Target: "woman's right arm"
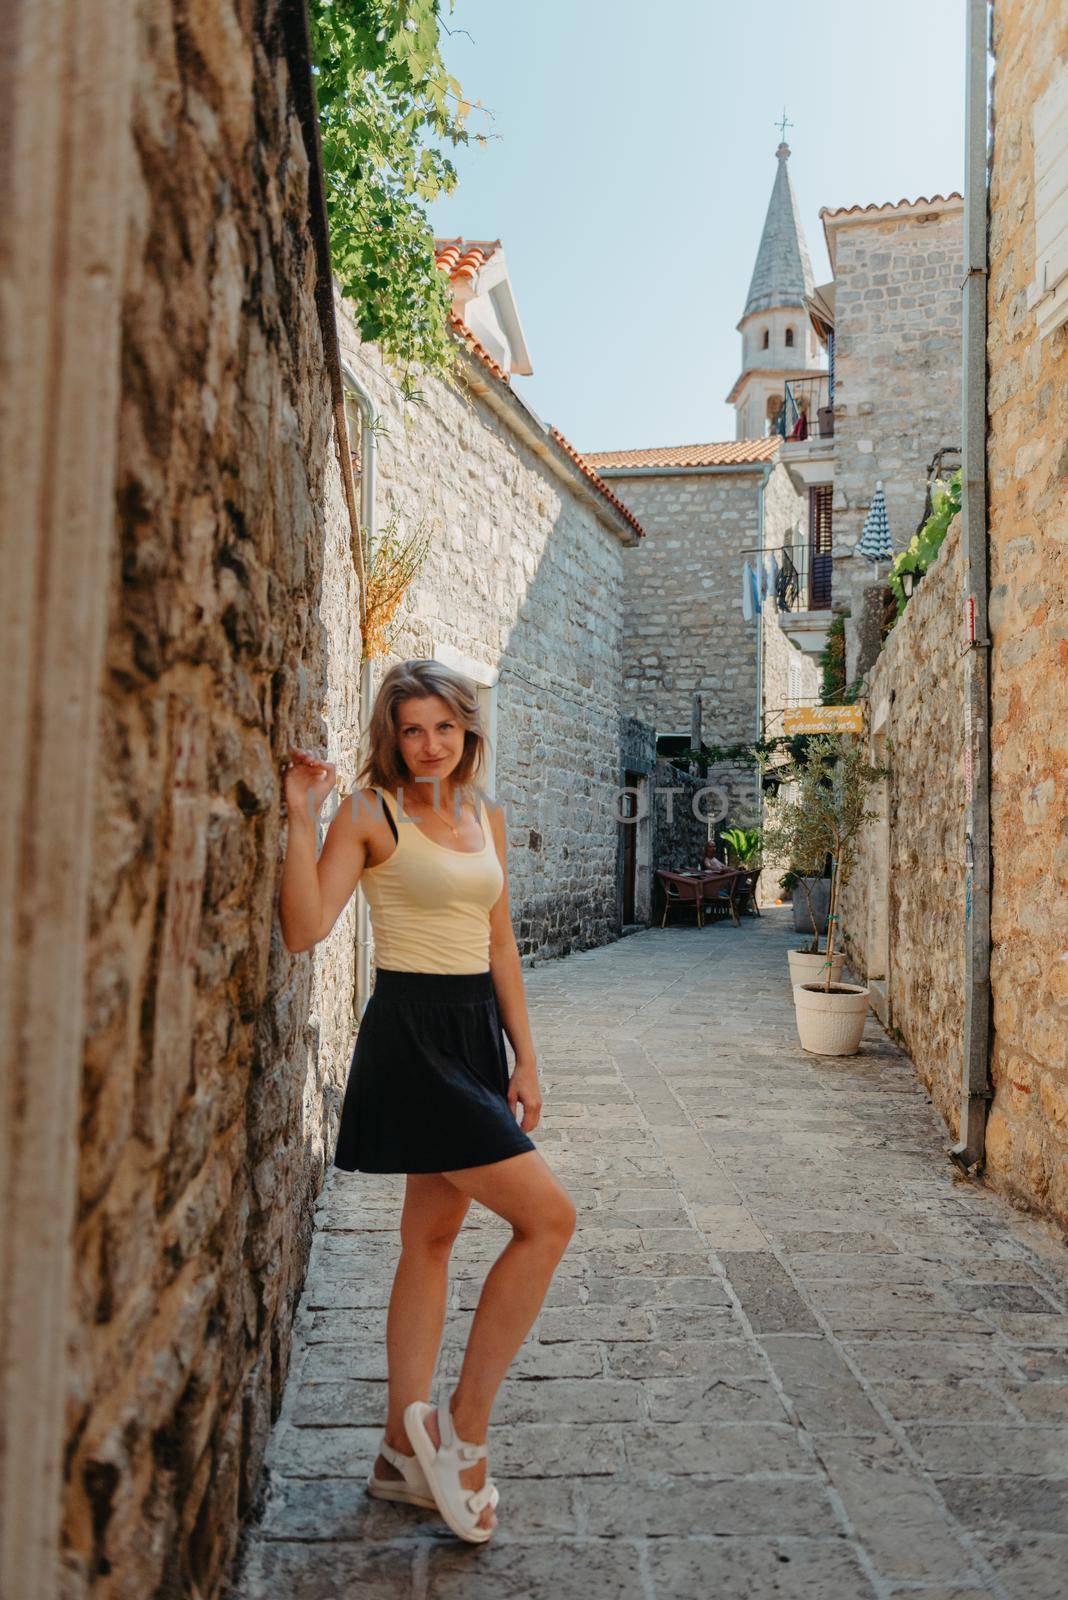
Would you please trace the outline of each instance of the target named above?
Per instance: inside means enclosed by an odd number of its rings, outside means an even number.
[[[316,856],[318,813],[336,778],[334,764],[321,762],[307,752],[293,749],[284,781],[288,816],[288,838],[280,891],[279,912],[282,935],[287,948],[294,953],[305,951],[327,936],[357,886],[367,855],[362,826],[355,820],[358,809],[343,802],[333,818],[318,862]]]

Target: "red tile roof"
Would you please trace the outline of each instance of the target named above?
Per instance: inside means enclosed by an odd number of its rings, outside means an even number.
[[[450,326],[454,331],[468,346],[499,380],[506,384],[510,384],[510,376],[506,371],[486,349],[459,315],[453,311],[449,319]]]
[[[585,460],[596,468],[653,468],[657,467],[696,468],[719,466],[744,465],[774,460],[782,441],[774,435],[765,438],[727,442],[586,453]]]
[[[592,485],[635,530],[640,537],[645,537],[645,530],[631,511],[602,480],[586,458],[575,448],[557,428],[550,427],[550,436],[555,444],[590,481]],[[454,313],[450,317],[450,326],[454,333],[496,378],[506,386],[511,387],[509,376],[496,360],[487,351],[461,317]]]
[[[550,431],[551,436],[558,445],[572,460],[599,491],[634,528],[640,536],[645,537],[645,530],[631,511],[607,486],[590,463],[589,459],[579,452],[575,448],[557,428],[551,426]]]
[[[452,281],[473,279],[500,245],[500,240],[487,241],[435,238],[435,265],[447,274]]]
[[[922,208],[935,209],[939,206],[964,200],[962,194],[955,190],[946,195],[935,194],[930,197],[921,196],[913,200],[903,198],[896,202],[870,203],[863,206],[856,204],[850,207],[830,208],[821,208],[819,215],[824,219],[891,211],[901,208]]]

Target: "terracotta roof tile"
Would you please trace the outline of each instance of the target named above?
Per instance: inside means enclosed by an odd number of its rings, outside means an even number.
[[[449,318],[450,326],[496,377],[506,384],[510,384],[510,376],[481,343],[459,314],[452,312]]]
[[[744,465],[774,460],[782,442],[779,437],[774,435],[765,438],[727,442],[586,453],[585,460],[596,468],[644,468],[666,467],[695,468],[719,466]]]
[[[895,202],[872,203],[862,206],[858,204],[848,207],[832,208],[822,207],[819,214],[822,219],[833,219],[862,214],[893,211],[905,207],[912,208],[925,207],[930,209],[949,203],[963,200],[963,195],[955,190],[946,195],[935,194],[930,197],[922,196],[913,199],[903,198]]]
[[[556,427],[550,427],[550,435],[600,492],[636,530],[640,536],[645,537],[645,530],[631,511],[608,487],[602,480],[589,460],[576,449]]]
[[[631,511],[612,491],[599,476],[590,463],[566,438],[557,428],[551,427],[549,431],[551,438],[556,445],[579,469],[592,485],[636,531],[640,537],[645,537],[645,530]],[[459,315],[453,313],[449,320],[454,333],[500,382],[511,388],[509,376],[484,347]]]
[[[487,241],[435,238],[435,265],[448,275],[453,282],[473,279],[500,245],[500,240]]]

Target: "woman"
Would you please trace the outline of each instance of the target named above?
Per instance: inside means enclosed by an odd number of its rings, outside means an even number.
[[[335,1163],[340,1169],[407,1174],[400,1228],[402,1246],[387,1314],[388,1412],[382,1447],[367,1486],[376,1497],[438,1507],[455,1534],[476,1544],[492,1537],[498,1493],[487,1473],[487,1432],[494,1396],[536,1316],[575,1226],[574,1205],[528,1136],[540,1120],[541,1096],[508,897],[505,820],[500,807],[488,808],[475,786],[485,769],[485,740],[476,695],[464,677],[434,661],[412,659],[391,668],[376,697],[370,724],[370,746],[353,792],[333,817],[318,863],[316,817],[335,780],[335,766],[294,748],[284,779],[290,828],[279,903],[283,936],[290,951],[305,951],[328,934],[360,881],[370,904],[376,954],[375,987],[360,1025],[342,1112]],[[486,1278],[473,1321],[457,1386],[446,1407],[428,1401],[443,1330],[450,1251],[473,1198],[509,1222],[513,1235]],[[509,1080],[503,1032],[512,1042],[516,1062]]]

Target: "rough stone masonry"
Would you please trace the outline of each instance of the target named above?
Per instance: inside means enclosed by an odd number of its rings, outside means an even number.
[[[142,8],[130,147],[116,535],[94,812],[88,992],[67,1410],[64,1600],[215,1593],[257,1482],[271,1420],[280,1403],[328,1131],[351,1033],[353,939],[337,937],[320,959],[290,960],[272,928],[280,844],[280,768],[289,741],[324,744],[324,712],[337,725],[344,766],[354,733],[353,712],[326,671],[330,650],[353,650],[354,578],[340,507],[308,230],[308,167],[280,40],[279,9],[159,3]]]

